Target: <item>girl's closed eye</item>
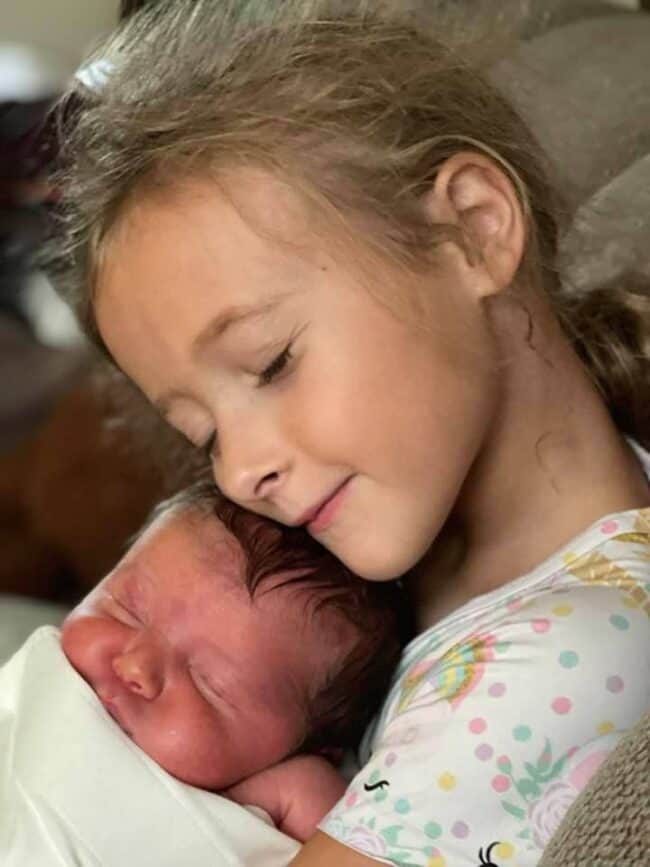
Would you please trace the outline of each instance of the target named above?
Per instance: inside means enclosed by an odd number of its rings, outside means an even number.
[[[299,332],[294,334],[284,347],[257,376],[257,387],[263,387],[271,384],[282,376],[289,373],[289,365],[294,359],[293,351],[296,339],[304,331],[304,326]],[[199,447],[201,451],[208,460],[215,459],[218,446],[218,433],[216,429],[207,437],[203,439]]]
[[[268,385],[273,381],[286,369],[288,364],[293,357],[291,351],[293,347],[293,339],[286,346],[259,375],[258,384],[260,386]]]
[[[290,341],[285,347],[261,372],[258,376],[258,387],[262,387],[270,384],[280,376],[286,369],[293,356],[291,352],[294,341]],[[205,442],[199,447],[206,458],[212,460],[215,456],[215,449],[217,442],[217,432],[215,429]]]
[[[258,375],[258,387],[266,386],[277,380],[282,374],[286,375],[289,371],[289,365],[294,359],[294,349],[296,342],[308,326],[305,324],[292,334],[284,347]]]

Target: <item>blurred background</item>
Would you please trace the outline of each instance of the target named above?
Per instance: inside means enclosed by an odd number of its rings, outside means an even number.
[[[0,0],[0,659],[39,622],[58,622],[64,611],[110,569],[165,487],[158,471],[133,454],[125,428],[110,424],[106,393],[96,385],[95,363],[71,316],[34,262],[48,231],[48,214],[56,207],[57,193],[48,176],[57,159],[57,140],[45,122],[49,108],[94,43],[143,0]],[[520,40],[517,57],[495,64],[493,74],[527,118],[550,155],[567,200],[572,226],[563,243],[563,257],[572,285],[584,289],[631,269],[650,275],[650,62],[649,0],[506,0],[482,5],[501,27],[516,15]],[[469,25],[476,13],[478,0],[402,0],[424,12],[433,27],[446,6],[462,10]]]
[[[66,609],[109,570],[162,491],[156,472],[142,468],[129,452],[124,434],[108,430],[106,400],[96,384],[95,363],[68,311],[34,261],[45,238],[50,210],[56,206],[57,193],[48,178],[57,156],[57,141],[45,122],[48,111],[88,51],[135,3],[112,0],[0,0],[0,661],[40,622],[58,622]]]
[[[120,0],[2,0],[0,4],[2,41],[23,44],[36,52],[39,57],[47,57],[68,74],[75,70],[81,58],[93,41],[111,28],[117,20]]]

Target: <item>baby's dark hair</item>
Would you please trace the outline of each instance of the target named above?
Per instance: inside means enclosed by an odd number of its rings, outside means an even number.
[[[409,636],[410,627],[404,593],[396,582],[372,582],[361,579],[318,543],[302,528],[284,526],[246,510],[226,499],[212,483],[202,482],[188,488],[157,507],[151,520],[171,509],[193,509],[206,516],[215,516],[240,544],[245,560],[245,582],[251,596],[293,585],[311,589],[310,599],[318,599],[311,611],[312,616],[328,611],[353,626],[357,639],[350,650],[329,670],[326,682],[306,702],[307,736],[299,751],[314,752],[325,748],[336,749],[355,745],[385,695],[404,643]],[[278,583],[270,579],[287,574],[287,578]]]

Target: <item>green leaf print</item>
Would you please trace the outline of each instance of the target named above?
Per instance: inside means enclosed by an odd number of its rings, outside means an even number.
[[[526,811],[523,809],[506,801],[501,801],[503,808],[509,813],[518,819],[523,820],[526,816]]]
[[[502,758],[497,760],[497,767],[510,778],[514,788],[509,797],[515,797],[515,792],[524,803],[522,807],[516,806],[508,801],[501,801],[502,807],[513,816],[523,822],[528,817],[528,805],[540,798],[545,787],[560,774],[566,762],[565,755],[554,763],[550,740],[546,737],[544,745],[535,763],[524,762],[523,767],[527,775],[516,779],[509,760]]]
[[[396,853],[391,853],[391,857],[394,862],[399,863],[403,867],[419,867],[416,863],[406,859],[410,858],[410,853],[406,852],[394,852]]]
[[[400,825],[394,825],[383,829],[380,833],[384,837],[386,841],[389,845],[394,846],[398,845],[398,836],[400,832],[404,827]]]
[[[567,756],[563,756],[555,762],[551,769],[551,771],[548,778],[549,780],[553,779],[559,775],[563,769],[565,764],[567,760]]]
[[[552,760],[552,752],[549,739],[546,738],[544,747],[538,759],[537,764],[538,770],[542,772],[546,771],[550,765]]]
[[[519,793],[526,799],[531,795],[537,797],[539,796],[541,792],[540,788],[535,781],[527,778],[522,778],[516,782],[515,785]]]
[[[538,782],[542,781],[542,777],[540,775],[537,767],[528,762],[524,762],[524,767],[532,781]]]

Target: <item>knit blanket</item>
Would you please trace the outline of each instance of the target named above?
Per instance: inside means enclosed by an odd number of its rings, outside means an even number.
[[[617,747],[573,803],[546,849],[538,867],[648,867],[650,863],[650,712],[623,737]]]

